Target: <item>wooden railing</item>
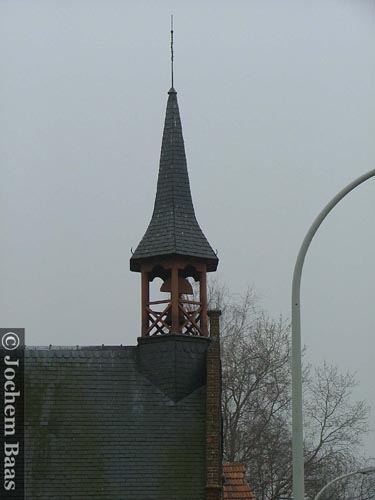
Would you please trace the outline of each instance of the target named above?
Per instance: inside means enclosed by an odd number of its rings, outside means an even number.
[[[146,308],[149,323],[146,332],[146,336],[165,335],[171,333],[171,302],[169,298],[165,300],[150,301],[146,303]],[[179,333],[190,335],[199,336],[203,334],[201,328],[200,321],[202,310],[202,302],[192,300],[180,299],[179,302]],[[159,306],[163,304],[167,305],[159,311],[155,310],[155,306]]]

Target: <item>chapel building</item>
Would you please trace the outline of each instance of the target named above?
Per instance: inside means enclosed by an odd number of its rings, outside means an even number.
[[[27,347],[25,358],[25,492],[27,500],[221,500],[223,496],[221,397],[221,377],[219,323],[220,310],[207,310],[207,273],[216,271],[218,259],[197,222],[191,194],[176,90],[172,87],[169,91],[161,150],[159,173],[153,213],[148,228],[130,259],[130,270],[140,274],[141,302],[141,331],[133,333],[138,342],[136,346]]]

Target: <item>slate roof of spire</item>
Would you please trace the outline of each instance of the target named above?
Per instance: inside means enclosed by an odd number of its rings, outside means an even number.
[[[146,232],[130,260],[130,270],[139,272],[141,262],[156,257],[166,257],[174,255],[199,258],[206,261],[208,271],[213,271],[217,269],[218,259],[197,222],[191,196],[184,144],[176,90],[172,87],[169,92],[161,150],[160,165],[154,209],[151,221]]]

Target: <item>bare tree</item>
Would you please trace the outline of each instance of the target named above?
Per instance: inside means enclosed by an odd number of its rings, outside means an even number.
[[[226,288],[213,283],[210,287],[210,305],[222,308],[222,347],[223,391],[222,395],[224,459],[230,462],[246,463],[250,482],[257,500],[277,500],[291,497],[292,476],[291,439],[291,383],[290,366],[291,344],[290,325],[281,319],[274,320],[258,307],[255,293],[250,288],[244,295],[231,295]],[[367,429],[369,407],[363,402],[354,402],[352,396],[356,383],[354,374],[340,374],[336,367],[325,364],[319,368],[305,367],[304,374],[305,457],[306,494],[310,499],[331,479],[358,466],[359,462],[358,455],[362,439]],[[346,490],[343,484],[337,485],[341,494],[345,491],[354,500],[356,491],[347,484]]]

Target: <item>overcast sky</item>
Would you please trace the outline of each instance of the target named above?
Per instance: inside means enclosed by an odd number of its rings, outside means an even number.
[[[0,110],[1,193],[0,206],[1,242],[0,252],[1,326],[25,327],[28,345],[69,344],[135,344],[140,331],[140,275],[129,271],[130,248],[137,246],[149,222],[153,206],[167,93],[170,86],[169,35],[170,13],[175,15],[175,86],[178,92],[192,192],[198,221],[220,259],[218,279],[240,294],[249,284],[257,290],[261,305],[274,316],[290,317],[291,276],[299,246],[316,213],[347,183],[375,166],[375,2],[362,0],[201,2],[0,0]],[[311,361],[337,362],[342,370],[356,370],[359,383],[356,395],[372,403],[371,427],[375,428],[374,354],[375,344],[375,180],[370,180],[350,194],[334,211],[315,237],[305,263],[302,291],[302,333]],[[375,457],[375,431],[371,434],[367,451]]]

